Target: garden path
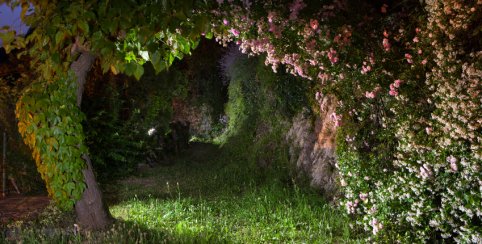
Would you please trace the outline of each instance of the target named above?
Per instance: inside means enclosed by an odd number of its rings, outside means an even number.
[[[17,195],[13,195],[0,198],[0,224],[6,223],[9,221],[15,221],[28,215],[37,215],[41,213],[50,203],[50,198],[46,196],[27,196],[23,194],[19,194]]]

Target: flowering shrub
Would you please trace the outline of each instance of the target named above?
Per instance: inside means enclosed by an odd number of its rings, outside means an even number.
[[[479,24],[482,10],[482,0],[472,1],[449,0],[399,1],[371,5],[361,1],[336,0],[318,1],[231,1],[218,1],[219,7],[212,12],[218,19],[213,29],[216,39],[222,43],[233,40],[240,44],[241,51],[252,55],[266,52],[266,63],[276,72],[280,63],[286,65],[287,72],[316,82],[312,107],[316,111],[323,110],[324,96],[335,94],[339,102],[337,112],[331,116],[338,127],[337,136],[339,180],[346,197],[341,203],[348,214],[357,216],[357,223],[374,234],[369,240],[408,242],[426,242],[443,239],[460,243],[482,243],[482,209],[481,202],[482,180],[480,170],[482,153],[481,140],[481,81],[482,75]]]

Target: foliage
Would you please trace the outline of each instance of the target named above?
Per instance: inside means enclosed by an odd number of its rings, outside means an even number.
[[[91,80],[85,87],[103,91],[102,93],[84,97],[83,107],[87,120],[83,122],[87,139],[85,144],[90,148],[90,153],[96,173],[103,176],[98,178],[101,183],[107,183],[118,178],[131,175],[136,169],[138,164],[145,162],[146,155],[149,150],[159,151],[164,149],[158,147],[158,140],[163,140],[168,128],[172,114],[171,102],[173,97],[180,97],[184,95],[185,76],[174,68],[170,68],[169,72],[163,71],[156,75],[152,65],[145,63],[145,75],[138,81],[124,77],[102,77],[98,80]],[[152,135],[148,135],[148,130],[155,127],[155,131]],[[106,85],[102,79],[111,79]],[[105,86],[101,90],[99,86]],[[118,79],[125,84],[119,83]]]
[[[58,204],[67,209],[72,209],[74,203],[81,198],[82,193],[86,186],[83,182],[83,177],[81,170],[85,168],[85,163],[80,156],[88,151],[87,147],[82,144],[84,137],[81,122],[86,117],[77,106],[75,91],[75,79],[69,74],[60,76],[57,81],[47,83],[40,81],[32,83],[24,92],[17,102],[16,116],[19,121],[19,132],[24,137],[25,143],[33,149],[32,153],[42,178],[46,181],[48,192],[58,200]]]
[[[45,187],[40,180],[40,175],[35,167],[35,163],[31,156],[32,150],[24,143],[22,138],[18,131],[17,124],[15,118],[14,108],[16,101],[20,95],[21,90],[29,80],[25,77],[21,77],[16,79],[12,76],[8,76],[0,79],[0,142],[2,153],[3,155],[3,132],[6,132],[7,138],[7,142],[6,151],[7,155],[6,159],[6,163],[8,175],[16,179],[18,184],[19,190],[23,193],[33,192],[41,189]]]
[[[226,113],[229,117],[229,124],[226,130],[216,141],[220,141],[234,157],[246,158],[248,166],[253,168],[264,167],[283,169],[287,170],[286,174],[294,174],[290,177],[296,178],[295,170],[290,163],[286,140],[284,136],[289,128],[291,119],[302,111],[303,107],[310,106],[307,97],[309,90],[310,81],[281,72],[276,74],[262,62],[263,58],[249,57],[241,52],[236,46],[232,46],[227,49],[220,62],[224,78],[228,84],[229,100],[226,106]]]
[[[147,63],[144,65],[145,69],[145,74],[138,82],[134,81],[130,82],[132,83],[128,89],[129,96],[134,100],[134,108],[139,109],[139,111],[142,116],[142,127],[149,129],[153,127],[157,130],[167,132],[172,115],[172,102],[173,98],[181,99],[186,97],[186,88],[187,82],[186,75],[179,70],[175,64],[174,66],[168,70],[157,74],[151,63]]]
[[[42,176],[46,181],[49,192],[66,208],[72,208],[76,200],[80,200],[80,194],[85,188],[80,171],[84,166],[84,161],[80,158],[81,152],[87,152],[86,145],[80,145],[79,149],[65,151],[76,143],[82,142],[83,136],[80,121],[82,117],[75,116],[70,117],[68,113],[77,114],[79,109],[70,100],[51,106],[59,82],[69,82],[74,81],[72,76],[66,74],[72,64],[79,56],[81,50],[98,54],[104,72],[111,70],[114,74],[123,73],[140,79],[144,71],[142,64],[150,60],[157,72],[169,67],[176,58],[182,59],[183,55],[188,53],[198,45],[200,33],[210,30],[208,18],[203,12],[193,12],[194,1],[190,0],[173,2],[167,1],[140,4],[129,1],[102,1],[74,2],[61,0],[57,1],[32,1],[34,14],[26,15],[30,6],[29,1],[22,0],[22,21],[36,30],[27,37],[17,36],[15,30],[8,31],[8,26],[3,27],[0,35],[7,54],[16,48],[27,49],[20,52],[19,56],[27,54],[34,58],[31,63],[31,68],[40,61],[37,69],[41,75],[38,81],[23,93],[23,100],[17,105],[17,116],[19,120],[19,130],[22,136],[27,136],[26,141],[34,150],[34,156]],[[68,108],[60,108],[60,116],[65,116],[66,121],[42,121],[49,118],[43,116],[47,111],[61,106]],[[62,136],[66,131],[57,132],[59,122],[63,122],[68,132],[69,142]],[[195,5],[196,9],[208,9],[208,4],[196,1]],[[61,155],[50,156],[53,149],[60,150]],[[60,162],[66,155],[75,161]],[[69,198],[72,190],[76,198]],[[36,111],[43,111],[36,118]],[[41,140],[46,136],[49,140],[45,141]],[[13,1],[7,0],[7,4]],[[71,117],[74,121],[68,121]]]
[[[24,56],[19,59],[17,57],[17,52],[12,52],[7,56],[4,49],[0,47],[0,53],[3,52],[2,59],[5,58],[0,64],[0,132],[1,150],[3,150],[3,132],[7,133],[7,139],[6,154],[7,152],[6,162],[8,177],[12,177],[17,180],[17,185],[20,192],[29,194],[39,191],[45,191],[45,185],[41,179],[36,167],[35,162],[32,157],[32,150],[24,143],[22,138],[18,131],[17,122],[15,118],[15,106],[16,102],[21,95],[23,89],[31,83],[36,76],[29,67],[30,57]]]
[[[146,130],[139,131],[134,129],[139,125],[138,121],[140,117],[138,110],[132,109],[132,104],[128,104],[120,98],[120,94],[125,88],[118,88],[113,84],[105,84],[106,88],[102,97],[97,97],[93,99],[85,98],[83,106],[87,119],[83,124],[85,131],[86,138],[85,145],[89,147],[93,166],[100,182],[101,183],[109,182],[120,177],[132,174],[135,170],[138,163],[143,160],[141,158],[145,150],[140,133],[145,134],[144,138],[148,136]],[[127,120],[122,120],[122,114],[129,111],[131,111]]]
[[[342,202],[348,214],[357,217],[357,223],[374,234],[367,241],[431,242],[436,240],[463,243],[479,243],[482,238],[480,199],[480,133],[479,122],[481,69],[480,64],[480,13],[481,1],[462,2],[456,1],[391,1],[390,6],[385,3],[353,1],[296,1],[233,2],[225,3],[220,1],[216,21],[229,32],[215,32],[218,41],[239,40],[242,51],[252,54],[267,53],[266,62],[277,72],[279,64],[286,64],[289,73],[316,81],[317,90],[312,107],[324,109],[327,95],[335,94],[338,100],[338,109],[331,117],[339,129],[337,135],[339,179],[346,197]]]

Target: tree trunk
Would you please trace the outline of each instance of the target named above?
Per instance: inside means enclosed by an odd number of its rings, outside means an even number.
[[[82,193],[82,199],[75,203],[76,214],[80,221],[80,225],[85,229],[103,229],[108,224],[112,222],[113,218],[111,215],[107,206],[103,200],[102,194],[96,181],[89,155],[85,153],[81,157],[86,161],[87,168],[81,171],[84,177],[84,182],[87,186],[86,190]],[[76,94],[77,96],[77,104],[80,108],[81,105],[83,88],[87,77],[88,72],[92,67],[97,56],[83,47],[73,43],[72,51],[71,49],[72,54],[77,53],[81,53],[78,59],[72,63],[70,69],[75,73],[77,84]]]

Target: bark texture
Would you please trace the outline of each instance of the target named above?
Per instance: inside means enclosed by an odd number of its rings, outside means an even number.
[[[78,219],[79,217],[80,225],[85,229],[103,229],[107,224],[111,223],[113,219],[106,204],[103,200],[102,194],[96,181],[89,155],[84,153],[81,157],[86,161],[87,168],[81,171],[84,177],[84,182],[87,186],[86,190],[82,193],[82,199],[75,204],[75,208]],[[89,71],[93,65],[97,56],[82,46],[74,44],[72,48],[72,54],[77,53],[81,53],[78,59],[72,63],[70,68],[74,73],[76,77],[77,85],[76,93],[77,97],[77,104],[80,109],[83,89]]]

